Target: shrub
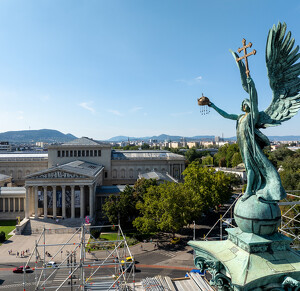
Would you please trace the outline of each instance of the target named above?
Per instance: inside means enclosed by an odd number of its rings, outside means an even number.
[[[96,239],[98,239],[101,233],[102,232],[98,229],[92,229],[91,231],[91,235]]]
[[[0,234],[0,243],[4,242],[6,240],[5,236],[5,232],[1,231]]]

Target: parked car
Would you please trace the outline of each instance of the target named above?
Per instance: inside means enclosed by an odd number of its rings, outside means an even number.
[[[131,267],[134,266],[134,271],[135,269],[134,260],[130,255],[128,258],[127,256],[125,260],[121,260],[122,269],[125,270],[127,267],[127,271],[129,271],[133,268]]]
[[[24,266],[20,266],[13,269],[14,274],[15,273],[23,273],[24,271]],[[26,266],[25,271],[27,273],[34,271],[28,266]]]
[[[59,266],[55,263],[57,262],[51,261],[49,261],[46,266],[48,268],[56,268]]]

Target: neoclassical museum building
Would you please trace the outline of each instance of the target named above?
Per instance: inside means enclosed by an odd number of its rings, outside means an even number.
[[[179,180],[185,167],[185,157],[167,151],[157,150],[139,150],[131,151],[113,150],[110,144],[99,142],[89,138],[83,137],[67,143],[51,145],[48,149],[48,153],[0,153],[0,218],[12,218],[47,217],[68,219],[69,218],[83,218],[87,216],[94,217],[95,211],[100,209],[106,197],[116,193],[116,188],[121,189],[120,185],[133,184],[142,173],[155,172],[165,174],[172,178]]]

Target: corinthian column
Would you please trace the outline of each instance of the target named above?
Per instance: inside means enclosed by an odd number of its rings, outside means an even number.
[[[94,211],[94,196],[93,185],[89,185],[89,216],[92,217],[93,217]]]
[[[62,217],[65,218],[66,218],[66,210],[65,195],[66,197],[65,192],[65,188],[66,188],[64,185],[60,187],[62,187]]]
[[[47,198],[47,186],[45,186],[43,187],[44,201],[44,219],[47,219],[47,205],[48,207],[47,203],[48,205]]]
[[[35,218],[38,218],[38,186],[35,186],[34,189],[34,206],[35,214]]]
[[[26,191],[25,198],[25,218],[29,218],[29,187],[27,186],[25,186]],[[5,212],[5,199],[3,199],[3,212]]]
[[[52,198],[53,202],[53,218],[55,219],[57,215],[57,206],[56,191],[56,186],[51,187],[53,188],[53,200]]]
[[[80,188],[80,218],[84,218],[85,212],[84,197],[84,186],[81,185]]]
[[[72,185],[71,188],[71,218],[75,218],[75,186]]]

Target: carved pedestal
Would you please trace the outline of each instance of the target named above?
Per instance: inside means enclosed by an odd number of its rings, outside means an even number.
[[[228,233],[228,240],[222,241],[190,241],[188,244],[194,248],[195,252],[194,262],[196,267],[203,271],[208,270],[212,276],[211,285],[215,286],[220,290],[251,290],[255,291],[270,290],[300,290],[300,254],[289,247],[291,239],[283,235],[278,233],[268,236],[259,236],[252,233],[247,233],[243,232],[238,228],[226,229]]]

